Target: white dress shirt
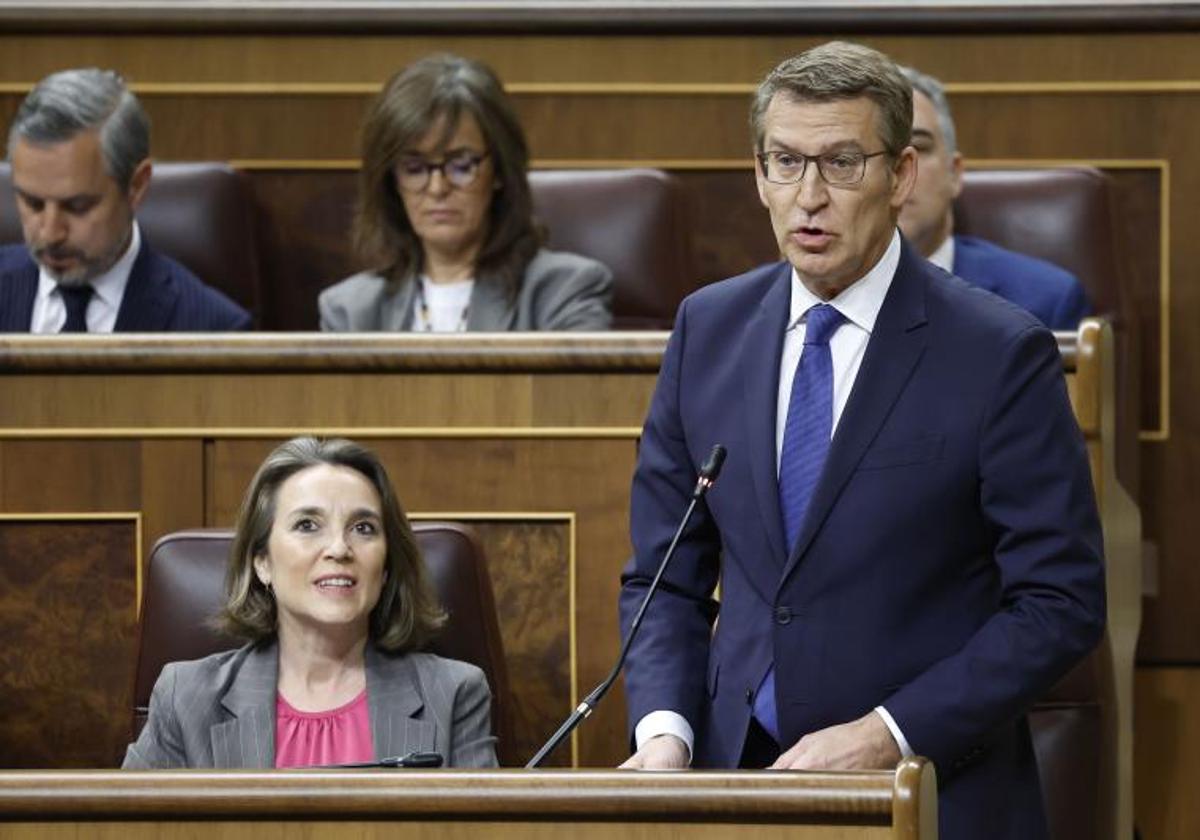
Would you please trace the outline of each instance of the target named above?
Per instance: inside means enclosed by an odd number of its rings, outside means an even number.
[[[804,345],[807,312],[813,306],[824,302],[837,309],[845,319],[833,333],[829,341],[833,372],[833,412],[831,434],[836,434],[837,426],[852,389],[878,315],[897,269],[901,251],[900,236],[897,230],[883,255],[867,274],[829,301],[822,300],[805,286],[794,269],[791,278],[791,299],[789,317],[782,348],[776,419],[776,466],[778,470],[793,379]],[[635,740],[639,749],[649,738],[671,733],[682,739],[692,754],[695,734],[686,719],[675,711],[657,710],[644,716],[635,727]],[[875,708],[888,727],[905,757],[911,757],[913,752],[893,718],[883,706]],[[780,745],[785,751],[793,745]]]
[[[132,267],[140,250],[141,240],[139,227],[135,220],[132,226],[132,233],[129,244],[122,256],[105,272],[89,282],[95,292],[89,301],[85,315],[88,331],[92,333],[113,333]],[[65,303],[59,289],[59,283],[39,265],[39,281],[32,314],[31,333],[59,333],[65,324],[67,315]]]
[[[932,263],[947,272],[953,274],[953,270],[955,251],[955,242],[953,236],[948,236],[938,248],[928,257],[928,261]]]
[[[469,305],[475,281],[471,279],[444,283],[435,283],[423,274],[419,279],[420,287],[413,322],[413,330],[420,332],[465,332],[469,311]]]

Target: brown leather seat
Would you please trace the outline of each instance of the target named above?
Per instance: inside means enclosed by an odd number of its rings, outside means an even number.
[[[1114,235],[1112,187],[1109,177],[1093,167],[1058,167],[1026,170],[970,170],[965,174],[964,187],[955,207],[955,232],[982,237],[1008,248],[1049,261],[1072,272],[1085,287],[1096,314],[1110,316],[1121,310],[1123,256],[1119,249],[1120,238]]]
[[[233,531],[205,529],[175,532],[160,539],[152,551],[145,582],[134,693],[134,737],[145,724],[151,691],[163,666],[169,662],[194,659],[239,646],[241,642],[214,630],[208,622],[224,602],[223,581]],[[492,724],[502,765],[519,761],[511,752],[510,692],[492,589],[483,550],[470,528],[451,522],[417,522],[412,525],[434,589],[450,617],[444,629],[426,649],[440,655],[473,663],[484,671],[492,690]]]
[[[258,324],[260,304],[260,276],[255,234],[255,223],[246,176],[226,164],[206,163],[156,163],[146,196],[137,214],[143,233],[154,248],[182,263],[206,283],[222,291],[249,311]],[[13,197],[10,165],[4,162],[0,167],[0,243],[23,242],[19,219]]]
[[[614,272],[614,329],[670,329],[679,303],[696,285],[691,259],[690,228],[680,185],[671,175],[654,169],[536,171],[529,175],[537,220],[546,227],[549,248],[580,253],[603,262]]]
[[[1098,671],[1104,664],[1108,650],[1107,640],[1033,707],[1029,719],[1051,836],[1055,840],[1113,840],[1112,814],[1109,809],[1116,795],[1112,782],[1116,761],[1116,729],[1115,696],[1104,690]]]

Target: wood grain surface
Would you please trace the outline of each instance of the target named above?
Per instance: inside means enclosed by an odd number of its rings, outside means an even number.
[[[78,516],[53,519],[24,519],[0,515],[0,660],[0,767],[110,767],[122,753],[128,737],[136,630],[135,602],[138,525],[136,515],[114,520]]]

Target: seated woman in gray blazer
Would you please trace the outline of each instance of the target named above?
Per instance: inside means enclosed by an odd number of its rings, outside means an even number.
[[[544,249],[532,215],[532,197],[527,179],[528,149],[524,134],[499,80],[485,64],[442,53],[419,60],[392,78],[372,105],[363,128],[359,196],[353,235],[358,258],[373,269],[350,277],[323,291],[319,298],[320,326],[325,331],[468,331],[603,330],[611,326],[612,274],[602,263],[577,255]]]
[[[373,453],[348,440],[295,438],[274,450],[258,470],[243,501],[226,576],[227,601],[219,620],[225,630],[249,640],[247,646],[194,661],[167,664],[153,689],[146,726],[125,755],[124,768],[258,768],[317,766],[376,761],[417,751],[441,752],[448,767],[493,767],[497,762],[490,727],[490,692],[483,672],[475,666],[415,651],[445,619],[428,586],[415,539],[382,465]]]

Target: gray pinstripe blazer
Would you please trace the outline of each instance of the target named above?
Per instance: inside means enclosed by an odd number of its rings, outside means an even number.
[[[167,664],[153,688],[148,721],[137,741],[128,747],[122,768],[270,768],[274,766],[278,653],[275,641],[259,646],[249,645],[194,661]],[[490,727],[490,692],[483,672],[473,665],[424,653],[391,656],[367,644],[365,658],[368,704],[376,758],[392,757],[414,751],[441,752],[447,767],[494,767],[497,763]]]

